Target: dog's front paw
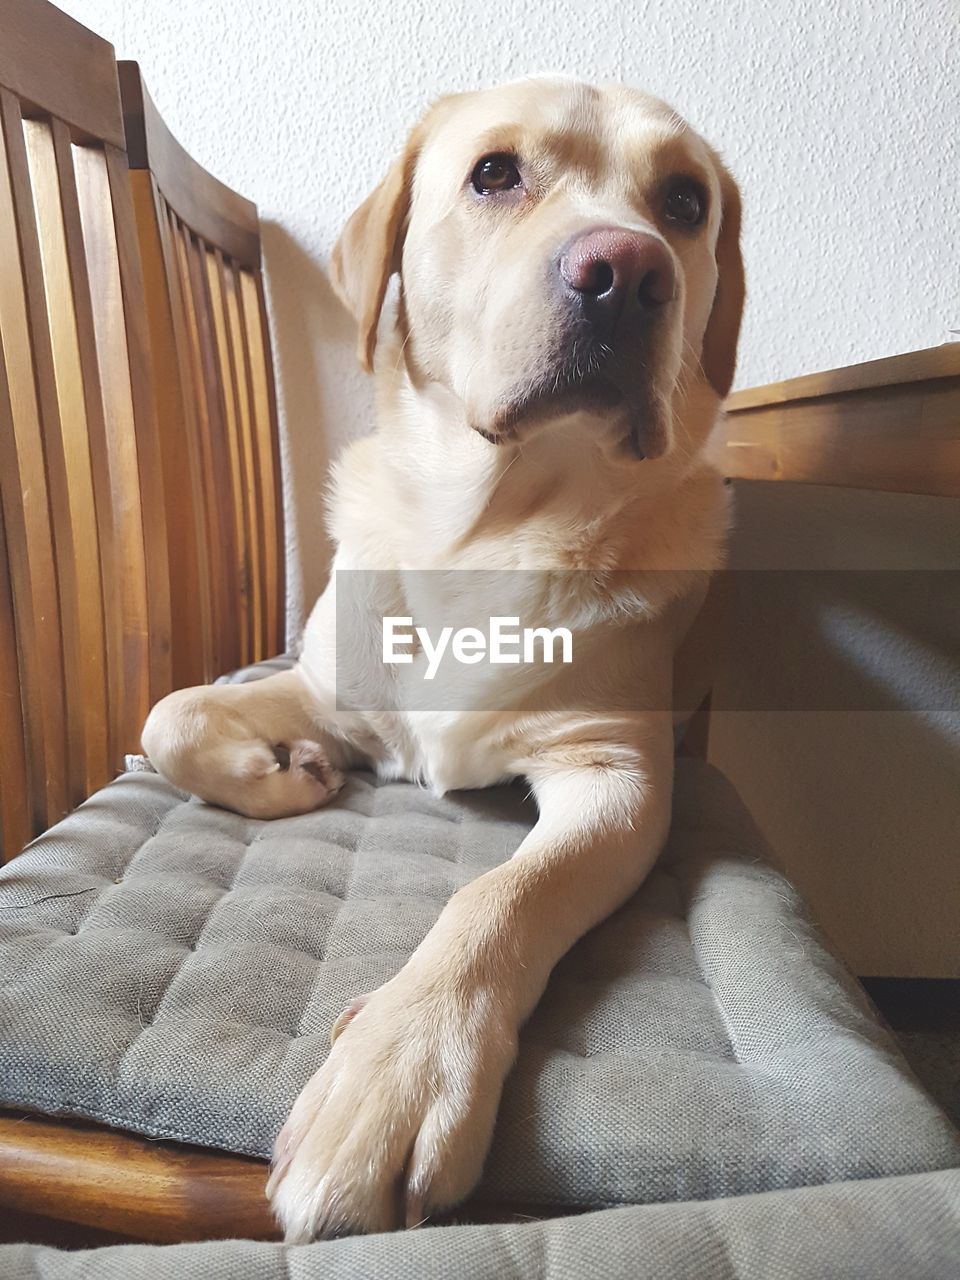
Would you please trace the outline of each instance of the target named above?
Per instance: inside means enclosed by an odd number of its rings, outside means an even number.
[[[322,747],[317,742],[297,740],[287,743],[249,742],[234,750],[232,763],[235,776],[230,782],[231,790],[212,797],[215,803],[221,803],[249,817],[267,819],[299,815],[310,812],[326,804],[336,796],[344,784],[344,775],[330,764]]]
[[[419,981],[405,971],[372,995],[345,1021],[327,1060],[302,1091],[276,1143],[273,1170],[266,1190],[289,1243],[307,1242],[317,1236],[389,1230],[401,1225],[416,1226],[433,1211],[454,1205],[468,1193],[479,1178],[491,1138],[503,1080],[512,1063],[516,1046],[516,1029],[504,1019],[493,997],[474,992],[465,997],[434,981]]]

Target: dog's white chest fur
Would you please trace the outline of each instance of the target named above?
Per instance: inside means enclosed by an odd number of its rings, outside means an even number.
[[[527,712],[542,712],[564,654],[562,641],[550,642],[551,662],[543,662],[547,641],[539,641],[534,662],[523,661],[523,640],[505,642],[508,661],[495,661],[489,648],[465,661],[456,637],[466,629],[489,636],[491,618],[505,618],[517,635],[540,628],[550,632],[570,616],[570,578],[528,571],[452,571],[364,570],[344,546],[337,553],[330,586],[311,614],[305,633],[301,669],[320,701],[333,710],[353,741],[360,730],[368,742],[367,755],[382,776],[412,779],[438,792],[487,787],[515,774],[517,727]],[[384,618],[397,620],[397,662],[385,661]]]
[[[391,734],[390,753],[377,765],[380,776],[417,780],[438,795],[454,790],[483,788],[494,785],[512,776],[510,753],[503,744],[472,731],[469,716],[444,713],[419,713],[414,716],[398,717],[392,726],[397,732]]]

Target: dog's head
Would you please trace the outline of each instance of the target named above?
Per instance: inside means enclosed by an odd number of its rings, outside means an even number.
[[[401,273],[399,316],[405,367],[416,388],[438,383],[457,398],[471,427],[495,443],[519,437],[526,431],[574,413],[625,458],[659,458],[673,447],[675,392],[696,382],[716,399],[725,396],[732,382],[744,292],[739,242],[740,206],[737,188],[714,151],[665,104],[621,86],[592,87],[560,79],[535,79],[440,100],[417,126],[386,178],[351,218],[333,254],[332,275],[337,292],[359,321],[361,363],[371,368],[380,315],[390,275]]]

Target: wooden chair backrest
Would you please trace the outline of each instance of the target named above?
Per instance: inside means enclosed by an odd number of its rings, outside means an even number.
[[[0,0],[0,566],[0,834],[7,857],[114,775],[125,751],[136,750],[142,721],[152,701],[170,689],[170,615],[164,502],[159,486],[160,448],[136,225],[128,172],[113,48],[43,0]]]
[[[135,63],[117,64],[111,46],[43,0],[0,0],[0,706],[0,856],[10,856],[117,773],[126,752],[136,752],[146,712],[169,689],[207,681],[233,667],[273,655],[284,648],[283,534],[275,389],[265,309],[257,209],[202,170],[173,139],[148,96]]]
[[[118,63],[132,189],[147,289],[146,298],[157,386],[171,584],[174,687],[202,683],[231,668],[277,654],[284,648],[283,539],[275,394],[261,270],[259,227],[256,207],[214,179],[183,150],[159,116],[134,62]]]

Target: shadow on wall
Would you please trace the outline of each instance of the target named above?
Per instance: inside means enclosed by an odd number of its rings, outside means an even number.
[[[731,625],[714,694],[708,756],[731,778],[821,924],[855,972],[865,976],[952,977],[960,976],[960,952],[956,925],[960,747],[960,610],[957,600],[960,505],[956,499],[776,481],[736,482],[736,514],[731,553]]]
[[[366,408],[370,394],[355,363],[355,325],[336,297],[319,263],[279,225],[265,221],[261,227],[266,286],[269,306],[280,411],[280,433],[286,525],[287,599],[287,648],[295,647],[307,613],[326,583],[333,549],[324,521],[324,491],[332,461],[347,440],[362,432],[373,418]],[[344,424],[344,403],[357,409]]]

